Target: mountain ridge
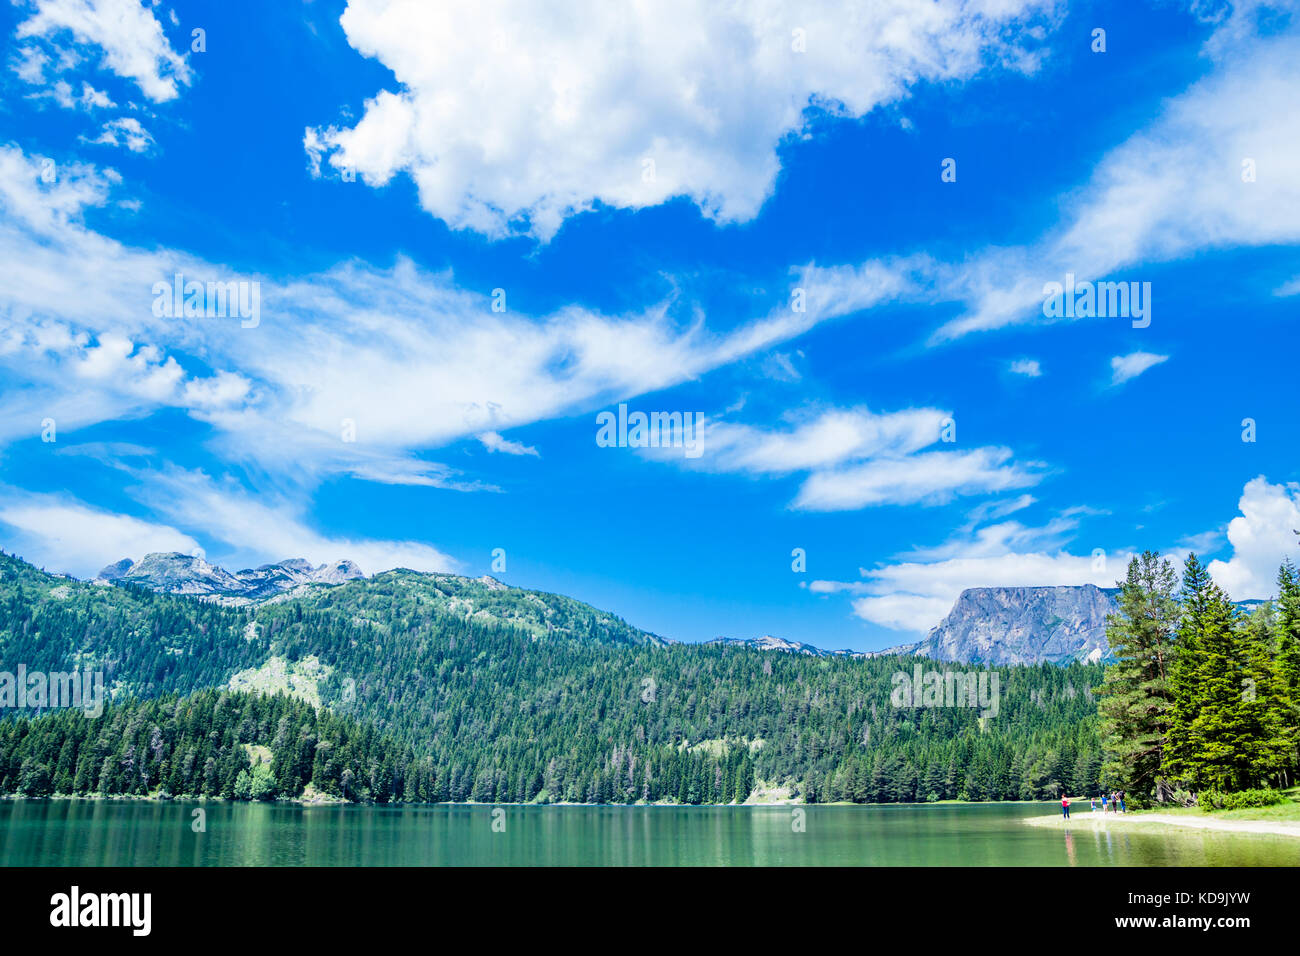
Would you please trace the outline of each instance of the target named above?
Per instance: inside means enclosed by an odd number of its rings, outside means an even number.
[[[677,641],[633,627],[615,615],[569,597],[507,585],[487,575],[474,578],[448,573],[395,569],[370,576],[347,558],[316,566],[299,557],[233,573],[198,556],[155,551],[136,561],[126,558],[105,567],[94,580],[104,584],[129,583],[165,593],[189,596],[228,606],[258,605],[303,598],[319,603],[331,589],[364,581],[381,588],[394,581],[402,588],[421,591],[423,599],[448,612],[522,627],[537,636],[558,632],[573,636],[602,635],[618,643],[666,645]],[[833,650],[801,641],[766,635],[752,638],[718,637],[701,643],[820,657],[874,658],[888,656],[919,656],[945,662],[991,665],[1047,663],[1108,663],[1114,659],[1105,636],[1105,617],[1116,610],[1118,589],[1087,584],[979,587],[962,590],[947,615],[922,639],[875,651]],[[1246,613],[1264,602],[1250,599],[1235,604]]]
[[[345,558],[316,566],[301,557],[234,572],[206,561],[203,557],[175,552],[149,552],[138,561],[126,557],[103,568],[95,578],[95,582],[139,584],[152,590],[211,599],[228,604],[251,603],[271,597],[305,584],[333,585],[368,576],[353,562]]]

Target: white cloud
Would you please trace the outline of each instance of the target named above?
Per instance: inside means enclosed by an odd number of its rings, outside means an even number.
[[[737,359],[764,352],[836,314],[841,304],[811,295],[803,313],[780,304],[767,315],[720,331],[709,327],[698,313],[680,319],[672,299],[627,315],[610,316],[574,306],[541,316],[494,311],[488,294],[459,288],[446,273],[430,273],[401,258],[388,270],[350,261],[318,274],[277,280],[243,275],[176,250],[129,248],[84,228],[83,209],[107,203],[117,175],[81,165],[60,166],[52,183],[41,182],[41,162],[12,147],[0,147],[0,255],[10,271],[0,293],[0,363],[16,382],[30,383],[50,404],[66,396],[70,381],[95,391],[106,421],[150,404],[179,406],[215,428],[215,449],[276,472],[288,470],[400,475],[409,482],[411,472],[375,464],[407,459],[412,452],[591,408],[686,382]],[[232,318],[179,320],[154,316],[152,287],[179,272],[198,281],[260,281],[261,323],[247,330]],[[863,273],[853,303],[864,307],[893,297],[906,281],[881,265]],[[354,423],[356,442],[340,442],[341,422]],[[212,373],[198,376],[188,356],[199,356]]]
[[[1009,367],[1009,371],[1013,374],[1020,375],[1031,378],[1041,377],[1042,373],[1040,362],[1035,359],[1029,359],[1025,358],[1012,361]]]
[[[144,483],[132,492],[171,522],[164,524],[106,511],[67,497],[37,494],[9,488],[0,504],[0,522],[14,529],[10,550],[49,570],[88,578],[108,564],[125,557],[138,558],[150,552],[202,553],[198,539],[216,542],[227,566],[243,567],[301,556],[317,564],[350,557],[368,574],[400,567],[421,571],[456,571],[460,563],[437,549],[421,542],[323,535],[305,523],[297,509],[284,499],[266,495],[253,496],[229,482],[217,482],[201,472],[167,469],[162,471],[125,469]]]
[[[35,12],[18,26],[16,35],[19,40],[44,39],[59,55],[65,69],[77,60],[76,49],[65,45],[69,36],[76,45],[98,47],[102,60],[102,67],[137,84],[145,95],[157,103],[177,98],[180,87],[191,83],[191,71],[187,61],[172,48],[151,8],[137,0],[34,0]],[[17,70],[22,79],[34,83],[42,80],[49,58],[39,51],[29,54],[25,48],[23,64]]]
[[[112,108],[117,106],[106,92],[94,89],[89,83],[83,82],[82,91],[79,103],[87,109],[99,109]]]
[[[94,508],[77,501],[52,495],[35,495],[8,489],[0,506],[0,521],[13,529],[14,539],[8,549],[49,570],[84,577],[92,576],[105,566],[125,556],[139,557],[150,551],[174,551],[190,553],[199,547],[196,539],[172,527]]]
[[[175,249],[126,247],[85,227],[85,209],[106,205],[120,178],[112,171],[76,164],[59,165],[46,182],[41,161],[13,147],[0,147],[0,256],[8,271],[0,295],[0,443],[28,437],[45,417],[55,418],[61,440],[85,426],[177,408],[211,428],[205,450],[246,474],[250,471],[282,489],[280,511],[305,514],[315,488],[333,476],[452,490],[495,491],[494,485],[420,457],[429,449],[665,389],[747,356],[761,354],[834,314],[834,305],[811,300],[803,313],[782,305],[749,322],[713,330],[698,313],[681,320],[671,299],[628,315],[609,316],[581,308],[565,308],[544,316],[493,312],[488,294],[458,288],[448,274],[426,272],[403,258],[386,270],[351,261],[315,275],[272,280],[203,261]],[[176,272],[196,281],[258,281],[262,322],[245,329],[237,319],[159,317],[153,313],[155,282],[170,283]],[[390,562],[420,567],[446,566],[445,556],[413,544],[316,538],[320,555],[349,554],[369,569]],[[900,285],[882,266],[856,294],[858,303],[887,300]],[[196,534],[218,535],[199,516],[187,512],[166,517]],[[272,542],[257,548],[264,560],[285,557]],[[488,439],[500,451],[527,449],[518,443]],[[293,533],[311,533],[299,518]]]
[[[1043,315],[1044,286],[1072,272],[1079,283],[1106,278],[1130,282],[1151,281],[1131,269],[1138,264],[1176,261],[1204,251],[1300,243],[1300,112],[1289,106],[1300,83],[1300,17],[1288,24],[1282,19],[1261,30],[1253,18],[1272,4],[1237,4],[1206,46],[1212,68],[1204,78],[1168,101],[1150,125],[1108,151],[1095,166],[1089,181],[1054,200],[1064,216],[1030,245],[988,248],[959,262],[941,263],[920,255],[867,262],[857,266],[808,266],[801,280],[839,315],[859,309],[852,300],[860,287],[875,285],[874,270],[881,267],[894,278],[896,298],[927,303],[959,303],[964,311],[933,333],[932,344],[1017,323],[1060,321]],[[1159,309],[1147,300],[1147,317],[1159,322]],[[1275,294],[1288,295],[1300,286],[1286,282]],[[1159,284],[1153,284],[1151,299],[1160,299]]]
[[[886,413],[875,413],[865,408],[797,412],[788,428],[772,429],[722,422],[709,422],[703,432],[703,456],[694,463],[700,468],[718,471],[739,471],[751,474],[782,474],[828,468],[847,461],[885,455],[904,456],[936,442],[943,423],[951,414],[943,410],[922,408]]]
[[[1088,508],[1067,509],[1042,527],[1030,527],[1013,520],[964,531],[940,546],[915,550],[890,563],[860,571],[861,581],[815,580],[808,585],[813,594],[854,594],[853,612],[863,619],[892,629],[923,633],[940,621],[962,590],[974,587],[1079,585],[1116,586],[1132,554],[1126,547],[1104,551],[1100,567],[1092,553],[1077,554],[1067,550],[1083,515],[1096,513]],[[1294,560],[1300,539],[1300,483],[1271,484],[1261,475],[1246,483],[1238,504],[1240,514],[1227,525],[1227,539],[1233,550],[1229,559],[1209,561],[1208,568],[1215,581],[1237,600],[1275,596],[1278,566],[1289,556]],[[1213,531],[1181,539],[1176,546],[1163,549],[1164,555],[1179,568],[1191,550],[1203,553],[1220,545],[1222,533]]]
[[[876,592],[853,601],[854,614],[862,619],[894,629],[923,633],[938,624],[964,589],[975,587],[1015,586],[1059,586],[1091,583],[1101,587],[1113,587],[1129,555],[1112,556],[1105,571],[1095,571],[1092,557],[1059,552],[1008,553],[994,556],[958,557],[931,563],[912,562],[887,566],[871,572],[866,589]]]
[[[972,509],[968,514],[969,521],[963,530],[968,531],[987,521],[998,519],[1028,508],[1037,502],[1036,498],[1026,493],[1015,498],[983,503]]]
[[[1041,527],[1030,527],[1011,520],[959,535],[939,547],[915,550],[894,563],[860,571],[862,580],[849,582],[813,581],[809,590],[823,594],[846,593],[857,595],[852,604],[855,617],[895,630],[923,633],[939,623],[964,589],[976,587],[1092,585],[1112,587],[1130,558],[1127,552],[1107,554],[1100,563],[1093,555],[1075,555],[1064,549],[1085,510],[1072,508]]]
[[[1285,282],[1274,291],[1274,295],[1278,297],[1288,297],[1300,295],[1300,275],[1297,276]]]
[[[940,330],[939,339],[1044,318],[1041,308],[1044,284],[1072,271],[1080,281],[1108,277],[1138,282],[1143,276],[1118,273],[1138,263],[1174,261],[1201,250],[1300,242],[1300,111],[1279,104],[1291,103],[1300,81],[1300,34],[1295,27],[1262,39],[1244,27],[1245,14],[1240,12],[1208,45],[1215,62],[1211,74],[1168,102],[1155,123],[1103,156],[1086,187],[1062,200],[1068,220],[1032,247],[993,251],[939,279],[945,296],[966,301],[969,311]]]
[[[132,152],[141,153],[151,149],[155,142],[153,137],[135,117],[121,117],[107,122],[102,125],[99,136],[88,141],[97,145],[122,146]]]
[[[12,70],[22,81],[30,85],[37,85],[45,82],[44,70],[51,60],[46,54],[34,46],[28,46],[17,50],[10,64]]]
[[[1247,482],[1238,503],[1240,514],[1229,522],[1226,536],[1234,551],[1229,559],[1211,561],[1208,568],[1215,581],[1237,600],[1268,597],[1277,594],[1277,571],[1284,558],[1297,559],[1297,546],[1300,540],[1295,531],[1300,529],[1300,483],[1272,484],[1262,475]]]
[[[1011,461],[1012,453],[1007,448],[983,447],[964,451],[931,451],[903,458],[884,458],[812,474],[801,487],[791,507],[813,511],[836,511],[886,504],[943,504],[958,496],[995,493],[1035,485],[1042,479],[1035,463],[1022,464]]]
[[[540,456],[536,448],[505,439],[498,432],[486,432],[477,436],[478,440],[488,451],[520,456],[527,455]]]
[[[519,0],[491,0],[469,5],[400,0],[352,0],[339,20],[353,48],[393,70],[399,89],[378,91],[355,126],[308,129],[303,143],[316,170],[326,152],[333,167],[355,169],[370,185],[381,186],[403,171],[415,181],[421,206],[456,229],[471,229],[494,237],[519,232],[550,238],[567,217],[600,204],[633,210],[685,195],[720,224],[750,220],[771,193],[779,167],[778,145],[804,130],[809,110],[856,118],[901,98],[919,81],[964,81],[990,66],[1032,73],[1038,64],[1044,25],[1054,25],[1057,4],[1051,0],[879,0],[871,4],[816,0],[794,10],[774,0],[722,5],[704,0],[670,0],[652,5],[613,5],[596,0],[574,0],[562,13]]]
[[[1168,360],[1169,356],[1139,351],[1123,356],[1116,356],[1111,358],[1110,363],[1112,371],[1111,385],[1122,384],[1140,375],[1149,369]]]
[[[416,541],[363,538],[322,534],[306,522],[300,502],[264,489],[255,496],[233,481],[212,478],[203,472],[170,467],[162,470],[123,468],[142,483],[132,493],[170,521],[224,547],[208,549],[229,555],[225,563],[247,565],[301,556],[317,564],[344,558],[352,559],[368,574],[401,567],[419,571],[455,571],[460,563],[435,547]]]
[[[879,413],[863,408],[805,408],[787,414],[781,426],[772,428],[705,419],[697,428],[698,458],[686,457],[678,447],[641,448],[642,456],[697,471],[772,476],[808,473],[790,507],[810,511],[841,511],[891,504],[940,504],[960,495],[987,494],[1036,484],[1041,480],[1040,463],[1015,463],[1006,448],[984,447],[966,450],[920,451],[939,442],[952,413],[931,407]]]

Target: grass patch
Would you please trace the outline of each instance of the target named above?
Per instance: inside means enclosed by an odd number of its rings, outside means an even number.
[[[1207,810],[1200,807],[1158,808],[1135,812],[1139,814],[1150,813],[1203,816],[1212,813],[1216,819],[1227,819],[1280,821],[1300,821],[1300,786],[1296,786],[1282,792],[1283,802],[1268,806],[1218,810]]]

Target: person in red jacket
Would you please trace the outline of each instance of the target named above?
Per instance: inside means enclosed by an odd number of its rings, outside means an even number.
[[[1064,819],[1069,819],[1069,803],[1068,796],[1063,792],[1061,801]]]

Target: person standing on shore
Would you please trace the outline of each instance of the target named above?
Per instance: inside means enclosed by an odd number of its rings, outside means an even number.
[[[1119,808],[1120,812],[1126,813],[1125,797],[1125,793],[1121,790],[1118,795],[1119,799]]]
[[[1063,792],[1061,801],[1062,805],[1064,819],[1069,819],[1069,800],[1067,795]]]

